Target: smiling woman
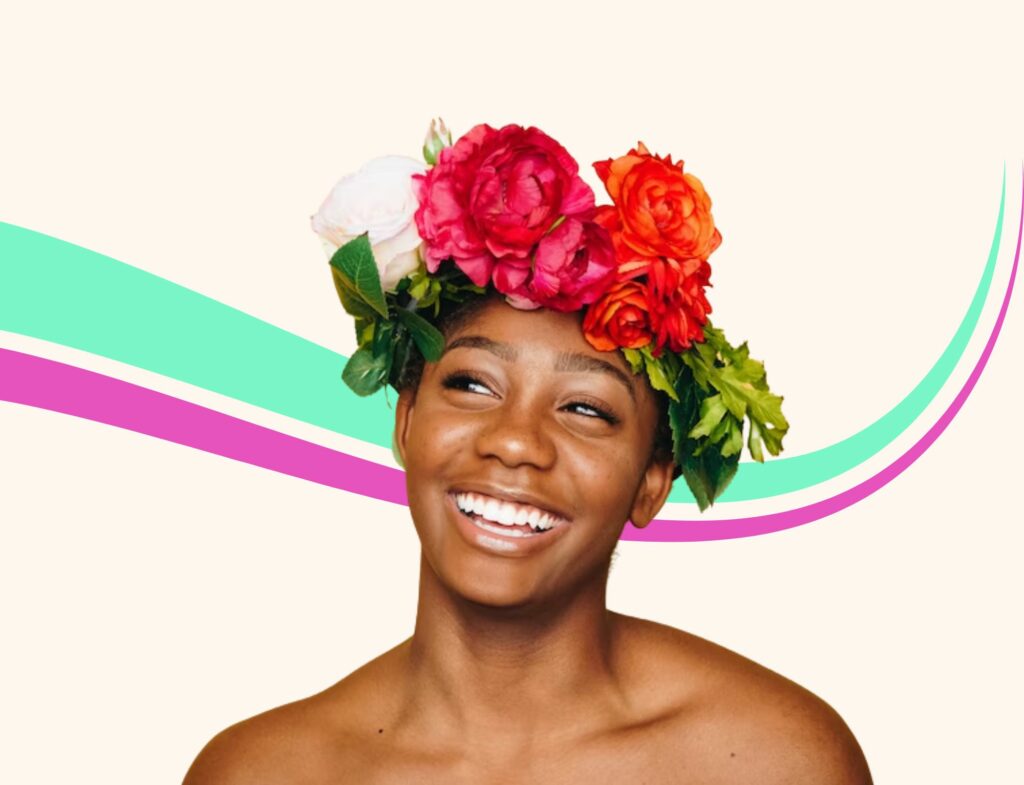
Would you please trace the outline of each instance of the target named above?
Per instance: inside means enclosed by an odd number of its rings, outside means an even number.
[[[706,258],[678,254],[714,250],[718,230],[677,231],[683,250],[652,236],[694,216],[694,185],[674,206],[647,192],[649,220],[625,232],[618,214],[600,219],[575,181],[575,164],[554,141],[514,126],[500,132],[480,126],[451,147],[426,148],[430,164],[415,216],[427,264],[386,291],[355,257],[380,239],[365,225],[331,257],[342,303],[356,318],[361,347],[345,370],[350,386],[367,393],[389,381],[398,391],[394,447],[405,468],[411,517],[422,545],[417,616],[412,636],[317,695],[246,720],[217,735],[201,752],[185,779],[187,785],[246,783],[622,783],[868,783],[871,778],[857,743],[837,713],[806,690],[742,657],[683,631],[608,610],[605,593],[612,555],[626,522],[645,527],[663,505],[678,473],[710,504],[731,475],[733,430],[746,414],[773,453],[785,429],[759,365],[709,327],[698,291]],[[757,416],[735,407],[741,393],[725,394],[730,375],[760,406]],[[613,197],[630,183],[617,161],[606,172]],[[451,174],[443,196],[430,197],[430,184]],[[462,199],[466,215],[440,216]],[[458,161],[472,171],[447,171]]]

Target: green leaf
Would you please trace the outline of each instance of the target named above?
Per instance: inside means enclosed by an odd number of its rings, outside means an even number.
[[[645,353],[643,356],[645,362],[647,374],[652,388],[667,393],[671,399],[678,400],[678,396],[674,386],[667,376],[663,363],[659,360],[652,357]]]
[[[633,373],[638,374],[644,367],[644,363],[643,356],[640,351],[630,348],[622,348],[622,352],[625,358],[631,367]]]
[[[707,440],[710,445],[716,445],[724,439],[729,432],[731,423],[736,421],[731,415],[726,415],[715,427],[709,435]]]
[[[375,331],[376,319],[369,319],[357,318],[355,325],[356,329],[357,345],[360,347],[364,346],[371,342]]]
[[[356,291],[354,285],[339,269],[331,266],[332,276],[339,299],[346,312],[357,318],[374,318],[378,316],[377,312],[368,304],[362,300]]]
[[[789,427],[779,429],[762,427],[761,436],[768,451],[774,456],[779,455],[782,451],[782,440]]]
[[[762,448],[762,440],[759,426],[756,421],[751,420],[751,425],[747,443],[749,452],[755,461],[764,463],[764,456]]]
[[[359,349],[351,356],[346,364],[342,374],[342,379],[357,395],[367,396],[379,390],[384,384],[388,376],[390,361],[390,354],[384,357],[374,357],[368,346]]]
[[[722,420],[727,410],[721,395],[713,395],[703,400],[700,405],[700,418],[697,424],[687,434],[690,438],[697,439],[701,437],[710,435],[712,431]]]
[[[696,501],[701,512],[705,511],[711,504],[712,500],[709,493],[709,483],[699,461],[695,459],[693,461],[689,461],[681,467],[682,474]]]
[[[380,358],[390,354],[392,350],[392,338],[396,323],[389,321],[381,320],[377,322],[370,348],[374,358]]]
[[[401,309],[397,313],[401,321],[408,330],[425,360],[435,362],[439,360],[444,350],[444,338],[442,334],[436,327],[413,311]]]
[[[735,476],[738,469],[738,453],[728,457],[720,453],[710,453],[707,470],[711,484],[711,499],[712,503],[720,497]]]
[[[676,464],[682,469],[684,463],[684,459],[692,453],[694,441],[688,437],[688,432],[692,429],[699,418],[699,409],[701,397],[700,389],[692,383],[692,374],[685,368],[678,381],[678,388],[681,394],[678,401],[670,401],[668,413],[673,437],[673,452]]]
[[[723,457],[720,453],[710,450],[701,457],[689,457],[683,467],[683,474],[702,512],[714,503],[721,495],[733,479],[738,469],[738,456]]]
[[[721,447],[721,453],[724,459],[740,453],[743,447],[742,428],[742,421],[729,416],[725,419],[728,423],[728,431],[724,442]]]
[[[414,342],[409,331],[400,323],[395,330],[393,341],[394,350],[391,371],[389,377],[389,381],[396,389],[412,357]]]
[[[330,259],[331,266],[343,273],[355,295],[383,317],[388,318],[387,305],[382,288],[379,274],[368,236],[365,232],[339,248]]]
[[[410,285],[408,291],[411,297],[419,301],[426,294],[431,282],[429,278],[425,276],[423,276]]]
[[[680,356],[684,364],[690,369],[693,381],[705,391],[709,391],[710,385],[709,378],[710,370],[708,365],[705,361],[698,347],[697,351],[690,350],[683,353]],[[701,343],[696,345],[700,347]]]

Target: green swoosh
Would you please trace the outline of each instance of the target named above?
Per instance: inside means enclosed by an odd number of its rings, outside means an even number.
[[[393,415],[381,394],[365,398],[354,395],[339,379],[346,357],[297,335],[165,279],[79,246],[10,224],[0,223],[0,329],[83,350],[173,378],[247,403],[383,447],[390,447]],[[948,379],[971,338],[989,290],[998,253],[1005,207],[1005,165],[1003,190],[995,234],[985,270],[974,297],[955,335],[929,373],[899,404],[873,424],[845,440],[812,453],[762,464],[744,463],[722,500],[733,501],[762,498],[805,488],[843,473],[882,450],[921,414]],[[687,487],[678,483],[669,501],[693,502]]]
[[[986,265],[969,307],[952,339],[930,370],[905,398],[880,418],[857,433],[833,445],[802,455],[770,461],[763,464],[743,464],[732,484],[720,498],[724,501],[740,501],[764,498],[803,489],[838,476],[871,458],[893,441],[926,409],[949,378],[964,352],[975,330],[990,288],[999,251],[1004,217],[1006,189],[1006,170],[1004,162],[999,211]],[[688,489],[675,486],[669,501],[687,502],[692,499]]]

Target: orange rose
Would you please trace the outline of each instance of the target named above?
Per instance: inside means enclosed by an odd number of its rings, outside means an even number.
[[[609,205],[604,205],[597,208],[594,221],[605,229],[611,237],[617,263],[618,279],[624,279],[635,278],[645,273],[652,262],[656,261],[657,257],[644,255],[638,252],[624,241],[622,220],[616,207]]]
[[[621,240],[642,256],[663,256],[678,259],[705,259],[721,244],[721,235],[715,227],[711,212],[711,201],[699,179],[683,171],[683,162],[673,163],[670,156],[664,158],[651,154],[642,142],[625,156],[595,163],[594,167],[601,178],[621,217]]]
[[[650,343],[652,336],[649,319],[648,291],[642,282],[634,280],[619,280],[610,287],[599,300],[588,307],[583,322],[583,330],[586,340],[598,351],[610,351],[620,348],[640,348]]]

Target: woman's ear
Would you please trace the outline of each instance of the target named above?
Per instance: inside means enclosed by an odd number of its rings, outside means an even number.
[[[656,460],[652,459],[646,469],[632,507],[630,519],[634,526],[641,528],[645,527],[658,513],[666,501],[673,483],[673,473],[675,465],[672,460]]]
[[[399,465],[405,468],[406,464],[406,454],[408,439],[408,434],[411,423],[415,400],[415,391],[407,389],[400,393],[396,404],[395,425],[393,433],[392,450],[394,456]]]

